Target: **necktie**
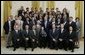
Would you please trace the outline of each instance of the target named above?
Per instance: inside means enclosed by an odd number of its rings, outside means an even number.
[[[53,29],[53,34],[55,31],[55,29]]]
[[[11,31],[11,21],[9,21],[9,31]]]
[[[61,33],[63,33],[63,29],[61,29]]]
[[[28,35],[28,30],[26,30],[26,31]]]
[[[34,35],[36,35],[35,30],[34,31]]]
[[[47,25],[47,21],[45,21],[45,29]]]

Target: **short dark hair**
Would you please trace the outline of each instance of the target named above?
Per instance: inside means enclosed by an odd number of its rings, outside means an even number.
[[[28,7],[25,9],[30,9]]]
[[[79,17],[75,17],[77,18],[74,20],[78,20],[76,19],[80,20]]]
[[[73,19],[73,17],[72,16],[68,17]]]

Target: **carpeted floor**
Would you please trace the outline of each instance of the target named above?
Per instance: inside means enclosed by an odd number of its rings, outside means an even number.
[[[37,48],[35,49],[34,50],[32,53],[31,48],[27,49],[27,51],[24,50],[24,48],[20,48],[15,51],[13,51],[13,48],[8,48],[10,49],[6,48],[5,44],[5,40],[3,39],[1,39],[1,54],[84,54],[84,40],[81,40],[80,43],[80,48],[79,49],[75,49],[74,52],[61,50],[59,49],[60,50],[56,50],[52,49],[54,50],[46,48],[44,49]]]

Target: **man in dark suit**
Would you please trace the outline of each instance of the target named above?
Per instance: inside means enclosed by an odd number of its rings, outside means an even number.
[[[67,31],[69,31],[69,24],[66,20],[64,23],[64,29]]]
[[[54,12],[54,8],[51,8],[51,13],[52,15],[56,15],[55,10]]]
[[[17,47],[18,49],[20,47],[22,34],[20,30],[18,25],[16,25],[18,24],[14,25],[14,29],[11,34],[12,38],[13,47],[14,47],[13,51],[15,51]]]
[[[82,34],[80,32],[81,28],[80,30],[81,26],[80,20],[77,16],[75,20],[76,22],[76,27],[77,25],[76,29],[77,27],[76,31],[77,35],[76,42],[75,43],[77,48],[79,48],[80,44],[80,36],[81,38],[80,34]]]
[[[29,37],[31,38],[32,50],[33,52],[34,48],[38,47],[37,46],[38,40],[36,33],[37,34],[36,30],[36,26],[34,25],[33,24],[32,30],[30,32],[31,36]]]
[[[30,41],[30,34],[29,25],[25,25],[25,30],[23,30],[22,35],[23,33],[24,45],[26,51],[28,46],[29,48],[31,44]]]
[[[17,18],[18,20],[18,15],[14,15],[16,16],[14,18],[16,19],[11,21],[12,23],[12,32],[14,30],[14,26],[16,22]]]
[[[22,5],[19,11],[18,9],[18,16],[22,16],[23,10],[24,12],[24,7]]]
[[[29,25],[29,28],[31,31],[33,24],[32,20],[28,17],[27,17],[25,22],[23,24],[23,29],[25,29],[25,25]]]
[[[48,43],[50,43],[49,40],[49,32],[50,26],[49,28],[50,24],[50,23],[48,19],[48,15],[45,15],[43,24],[45,31],[47,35],[46,39],[47,37],[47,42],[48,48],[50,44]]]
[[[49,8],[46,8],[46,14],[49,15]]]
[[[73,27],[73,31],[76,31],[77,28],[75,27],[77,27],[75,22],[73,21],[73,17],[69,17],[69,26],[72,26]]]
[[[46,40],[47,35],[44,29],[44,27],[41,27],[40,34],[40,46],[41,48],[44,47],[44,49],[47,45],[47,40],[46,42],[47,38]]]
[[[73,53],[74,52],[75,40],[75,39],[77,36],[76,37],[76,32],[74,31],[73,30],[72,26],[69,27],[68,40],[68,47],[70,51],[71,49]]]
[[[61,14],[57,15],[56,22],[57,25],[60,25],[61,23],[61,15],[59,15]]]
[[[11,45],[11,36],[10,36],[12,29],[12,23],[11,19],[12,21],[11,17],[8,17],[8,19],[5,23],[3,27],[5,31],[6,39],[6,48],[9,48]]]
[[[40,6],[39,14],[43,15],[43,13],[44,13],[42,8]]]
[[[29,11],[29,14],[33,15],[34,14],[34,10],[32,6],[30,13]]]
[[[56,49],[57,51],[58,47],[58,45],[57,47],[58,43],[59,31],[60,30],[56,29],[55,24],[52,24],[52,30],[51,28],[49,35],[50,33],[50,48]]]
[[[30,15],[29,14],[29,7],[27,7],[25,13],[26,14]]]
[[[38,40],[37,46],[41,47],[40,46],[40,39],[41,37],[40,36],[41,26],[38,22],[36,26],[36,30],[37,42]]]
[[[67,32],[64,28],[64,24],[61,24],[61,27],[59,33],[58,43],[58,47],[61,49],[63,49],[64,48],[67,52]]]

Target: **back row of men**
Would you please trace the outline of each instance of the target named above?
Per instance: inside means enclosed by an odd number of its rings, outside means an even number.
[[[47,47],[52,48],[58,49],[59,48],[64,48],[66,51],[69,46],[72,50],[73,52],[74,50],[75,42],[79,43],[79,39],[78,35],[79,37],[80,27],[79,18],[76,18],[76,22],[73,21],[73,17],[69,17],[69,13],[67,11],[65,7],[62,14],[60,11],[54,12],[54,9],[51,9],[51,11],[47,10],[49,9],[47,8],[45,13],[44,14],[42,9],[41,8],[39,13],[35,8],[35,11],[31,10],[29,13],[29,8],[26,8],[27,11],[25,13],[22,7],[21,10],[18,11],[18,15],[15,16],[15,20],[12,19],[12,16],[8,17],[8,21],[6,23],[5,21],[4,28],[7,40],[7,47],[10,46],[11,41],[12,39],[12,43],[14,47],[14,49],[15,51],[17,47],[22,46],[24,45],[25,49],[25,51],[28,45],[32,47],[32,52],[36,46],[43,47],[49,46]]]

